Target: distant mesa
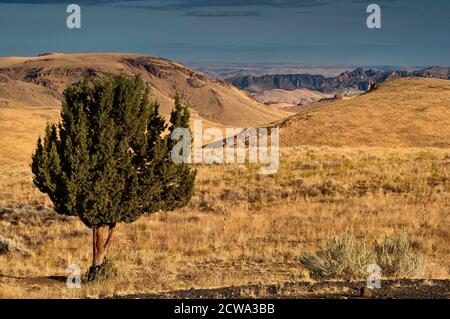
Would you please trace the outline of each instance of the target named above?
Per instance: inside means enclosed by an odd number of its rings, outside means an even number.
[[[257,93],[269,90],[278,89],[290,91],[300,89],[306,89],[326,93],[331,93],[339,90],[348,89],[352,89],[362,91],[368,91],[375,85],[391,79],[400,78],[409,78],[413,77],[426,78],[450,79],[450,67],[431,67],[422,70],[408,71],[396,70],[384,71],[369,69],[358,68],[352,71],[347,71],[333,77],[326,77],[322,75],[302,74],[275,74],[259,76],[251,76],[251,75],[229,78],[226,80],[239,88],[252,93]]]

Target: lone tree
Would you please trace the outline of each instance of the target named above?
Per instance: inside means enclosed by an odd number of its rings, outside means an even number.
[[[93,230],[93,262],[88,274],[100,274],[107,263],[107,256],[117,222],[131,223],[144,214],[156,212],[160,210],[168,211],[185,206],[192,196],[196,172],[187,164],[176,164],[171,159],[171,150],[175,141],[171,141],[170,134],[177,127],[189,128],[189,111],[177,95],[168,126],[158,110],[159,104],[149,102],[147,89],[140,77],[130,78],[121,75],[93,82],[86,80],[79,84],[70,87],[65,91],[61,114],[61,124],[47,126],[44,139],[39,138],[35,152],[32,157],[33,181],[37,188],[49,196],[57,213],[70,216],[78,216],[85,225]]]

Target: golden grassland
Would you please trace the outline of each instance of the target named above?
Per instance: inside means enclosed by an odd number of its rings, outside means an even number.
[[[272,284],[313,280],[299,262],[299,255],[313,252],[332,236],[350,232],[359,240],[381,240],[385,237],[404,232],[409,239],[413,250],[425,260],[425,271],[420,277],[448,279],[450,274],[450,149],[428,148],[386,148],[366,147],[346,148],[297,146],[281,149],[279,173],[272,175],[257,175],[255,165],[199,165],[195,195],[188,207],[169,213],[157,213],[144,217],[132,224],[118,226],[110,257],[119,270],[118,276],[106,283],[83,283],[81,289],[67,289],[64,280],[55,280],[56,276],[67,276],[66,268],[70,264],[80,264],[83,272],[89,267],[91,260],[91,233],[78,219],[55,215],[49,199],[32,187],[30,170],[27,164],[2,165],[0,169],[0,234],[7,238],[19,237],[21,251],[0,255],[0,297],[28,298],[85,297],[100,297],[176,290],[181,289],[222,287],[252,283]]]
[[[314,280],[300,262],[300,256],[314,253],[334,235],[351,234],[358,241],[382,241],[385,236],[406,234],[414,253],[423,258],[426,270],[418,277],[429,279],[450,279],[450,147],[449,82],[430,79],[403,79],[382,84],[378,89],[351,100],[313,107],[281,123],[281,142],[291,147],[282,147],[280,171],[273,175],[258,175],[256,165],[197,165],[198,173],[195,195],[187,207],[170,213],[159,212],[142,218],[131,225],[118,225],[110,256],[119,270],[117,277],[107,282],[83,283],[81,289],[68,289],[65,284],[68,264],[80,264],[83,273],[90,267],[92,248],[91,231],[75,218],[56,215],[48,198],[33,187],[29,163],[36,140],[47,122],[57,122],[60,108],[38,108],[9,105],[0,107],[0,236],[11,240],[19,250],[0,254],[0,296],[17,298],[100,297],[190,289],[245,285],[250,283],[273,284]],[[317,146],[295,145],[312,144]]]
[[[38,136],[43,134],[47,123],[57,123],[60,112],[60,108],[47,108],[29,107],[25,108],[7,107],[0,107],[0,167],[3,171],[7,171],[10,166],[16,167],[31,161],[31,152],[35,147]]]
[[[281,126],[281,142],[284,146],[307,145],[358,146],[411,147],[450,147],[450,81],[446,80],[417,78],[404,78],[384,82],[374,90],[350,100],[343,100],[315,107],[311,107],[277,123]]]

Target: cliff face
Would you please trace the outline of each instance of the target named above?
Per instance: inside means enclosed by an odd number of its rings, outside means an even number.
[[[412,77],[446,79],[450,79],[450,68],[445,68],[434,67],[426,69],[412,72],[408,71],[379,71],[371,69],[365,70],[359,67],[353,71],[344,72],[335,77],[325,77],[320,75],[300,74],[282,74],[258,76],[248,76],[231,78],[226,80],[235,86],[253,93],[261,92],[266,90],[277,89],[287,90],[306,89],[327,93],[342,89],[351,88],[364,91],[370,90],[374,84],[380,83],[390,79]]]

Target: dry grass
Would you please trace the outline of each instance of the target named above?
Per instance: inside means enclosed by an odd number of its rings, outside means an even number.
[[[16,237],[12,238],[14,239],[4,238],[4,237],[0,235],[0,255],[2,254],[6,254],[15,251],[20,251],[22,250],[20,240]]]
[[[278,89],[273,89],[255,93],[250,95],[258,102],[268,105],[277,104],[281,104],[287,107],[297,107],[300,105],[304,105],[319,101],[319,100],[334,97],[334,95],[330,94],[323,93],[306,89],[298,89],[289,91]]]
[[[22,108],[12,107],[0,107],[0,168],[4,174],[0,175],[0,179],[5,178],[4,173],[9,171],[12,173],[17,173],[17,169],[24,165],[21,163],[26,163],[31,161],[31,151],[35,149],[35,144],[39,135],[43,133],[47,123],[57,123],[59,118],[60,108],[50,108],[26,107]]]
[[[421,276],[423,273],[424,267],[422,258],[413,252],[408,238],[403,234],[399,234],[394,237],[385,237],[383,242],[369,243],[365,241],[357,241],[351,234],[345,233],[327,240],[325,247],[321,248],[314,254],[304,254],[300,256],[300,262],[315,278],[352,279],[356,279],[363,280],[367,278],[368,274],[367,270],[369,265],[375,264],[379,266],[381,271],[384,276],[393,276],[399,278],[405,277],[410,278]]]
[[[299,264],[299,256],[305,253],[313,253],[331,237],[346,232],[352,233],[356,239],[383,242],[385,237],[403,233],[410,239],[411,252],[423,258],[426,265],[422,278],[450,278],[450,262],[448,258],[450,252],[450,150],[427,148],[366,148],[297,147],[281,149],[281,170],[273,176],[261,176],[256,174],[257,167],[253,165],[228,165],[200,166],[195,196],[188,207],[172,213],[159,213],[143,218],[131,225],[119,225],[116,239],[112,246],[111,257],[121,272],[118,277],[107,283],[83,284],[81,289],[69,289],[62,283],[45,277],[67,276],[66,269],[69,264],[80,264],[83,271],[87,271],[91,258],[91,232],[76,219],[55,215],[47,198],[32,188],[30,172],[26,164],[9,169],[1,166],[0,191],[0,234],[7,238],[18,237],[26,250],[0,256],[0,297],[101,297],[114,295],[248,284],[249,282],[269,284],[310,280],[308,271]]]
[[[342,100],[302,111],[287,119],[281,120],[281,142],[284,146],[307,145],[355,146],[408,147],[450,147],[450,81],[446,80],[431,79],[405,78],[406,79],[391,80],[381,84],[377,89],[350,100]]]

